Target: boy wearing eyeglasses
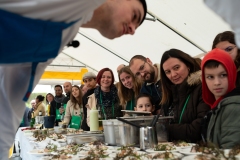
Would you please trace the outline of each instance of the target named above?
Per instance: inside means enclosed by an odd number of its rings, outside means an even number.
[[[206,104],[210,105],[212,110],[212,114],[208,125],[207,134],[207,140],[215,144],[217,147],[227,149],[233,148],[235,145],[240,144],[240,110],[240,88],[235,86],[236,76],[236,67],[234,63],[229,54],[222,50],[218,49],[214,49],[205,56],[202,62],[202,87],[203,99]]]

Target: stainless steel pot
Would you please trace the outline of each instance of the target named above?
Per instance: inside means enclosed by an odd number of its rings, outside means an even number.
[[[105,139],[105,143],[107,143],[109,145],[118,145],[119,143],[119,131],[118,122],[119,124],[118,120],[104,120],[102,121],[103,123],[104,135]]]
[[[136,127],[122,122],[117,120],[103,120],[103,125],[105,141],[107,143],[110,145],[115,145],[119,146],[132,145],[139,146],[140,135],[139,128]],[[167,127],[169,123],[169,120],[174,117],[159,117],[155,127],[156,127],[157,136],[158,142],[167,142],[168,140],[168,132]],[[144,127],[149,126],[149,125],[153,118],[153,116],[136,116],[138,117],[130,118],[124,118],[123,116],[124,119],[133,123],[140,126]]]
[[[140,149],[142,150],[146,150],[146,149],[155,147],[158,143],[157,136],[156,128],[151,126],[146,126],[148,127],[141,127],[140,130]]]

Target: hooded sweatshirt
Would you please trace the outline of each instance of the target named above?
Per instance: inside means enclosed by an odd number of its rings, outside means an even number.
[[[212,109],[210,118],[208,123],[206,137],[208,142],[210,142],[220,148],[226,149],[230,149],[234,147],[240,143],[240,122],[239,124],[240,118],[239,116],[240,112],[240,88],[235,88],[236,74],[237,76],[235,65],[229,54],[223,51],[218,49],[214,49],[206,55],[202,62],[202,83],[203,97],[204,101],[210,105]],[[225,67],[228,77],[228,88],[226,92],[223,96],[216,100],[214,98],[213,94],[209,91],[205,81],[204,74],[204,66],[208,60],[214,60],[219,62]]]
[[[204,102],[210,106],[211,106],[211,109],[214,109],[217,105],[223,98],[225,96],[220,97],[219,99],[215,100],[215,96],[213,94],[208,88],[205,79],[204,66],[208,60],[214,60],[220,62],[225,68],[227,72],[228,76],[228,87],[227,91],[225,95],[230,92],[235,88],[235,85],[237,73],[236,67],[234,63],[229,54],[222,50],[215,48],[217,49],[214,49],[207,54],[206,55],[202,61],[201,65],[202,69],[202,95]]]

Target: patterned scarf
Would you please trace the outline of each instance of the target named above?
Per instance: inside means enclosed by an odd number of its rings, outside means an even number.
[[[105,92],[101,91],[101,88],[100,86],[97,87],[94,92],[95,94],[95,98],[96,96],[98,106],[102,106],[103,105],[105,107],[112,107],[112,102],[113,104],[117,102],[118,102],[118,98],[117,89],[115,86],[116,85],[111,85],[110,88],[110,92]],[[100,91],[101,93],[101,95],[102,99],[100,99]]]
[[[65,97],[66,96],[62,94],[62,96],[60,97],[55,96],[54,99],[57,103],[63,103],[63,101]]]

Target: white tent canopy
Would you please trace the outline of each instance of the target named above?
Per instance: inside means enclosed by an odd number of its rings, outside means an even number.
[[[97,74],[98,71],[105,67],[109,67],[114,71],[115,81],[118,81],[116,69],[119,64],[124,64],[128,65],[129,60],[136,54],[140,54],[150,58],[153,63],[160,63],[161,55],[167,50],[174,48],[180,49],[194,57],[202,57],[204,53],[210,50],[214,38],[218,33],[232,29],[225,22],[208,8],[204,5],[203,0],[147,0],[148,12],[147,17],[153,20],[145,20],[143,24],[138,28],[133,36],[129,35],[112,40],[107,39],[100,35],[98,31],[91,29],[80,28],[78,33],[74,39],[80,41],[80,46],[77,48],[71,48],[71,47],[64,49],[61,53],[46,70],[73,70],[75,69],[80,70],[81,67],[85,67]],[[44,84],[47,82],[42,80],[38,84]],[[54,81],[49,83],[55,84],[58,82]],[[58,68],[63,64],[63,67]]]

